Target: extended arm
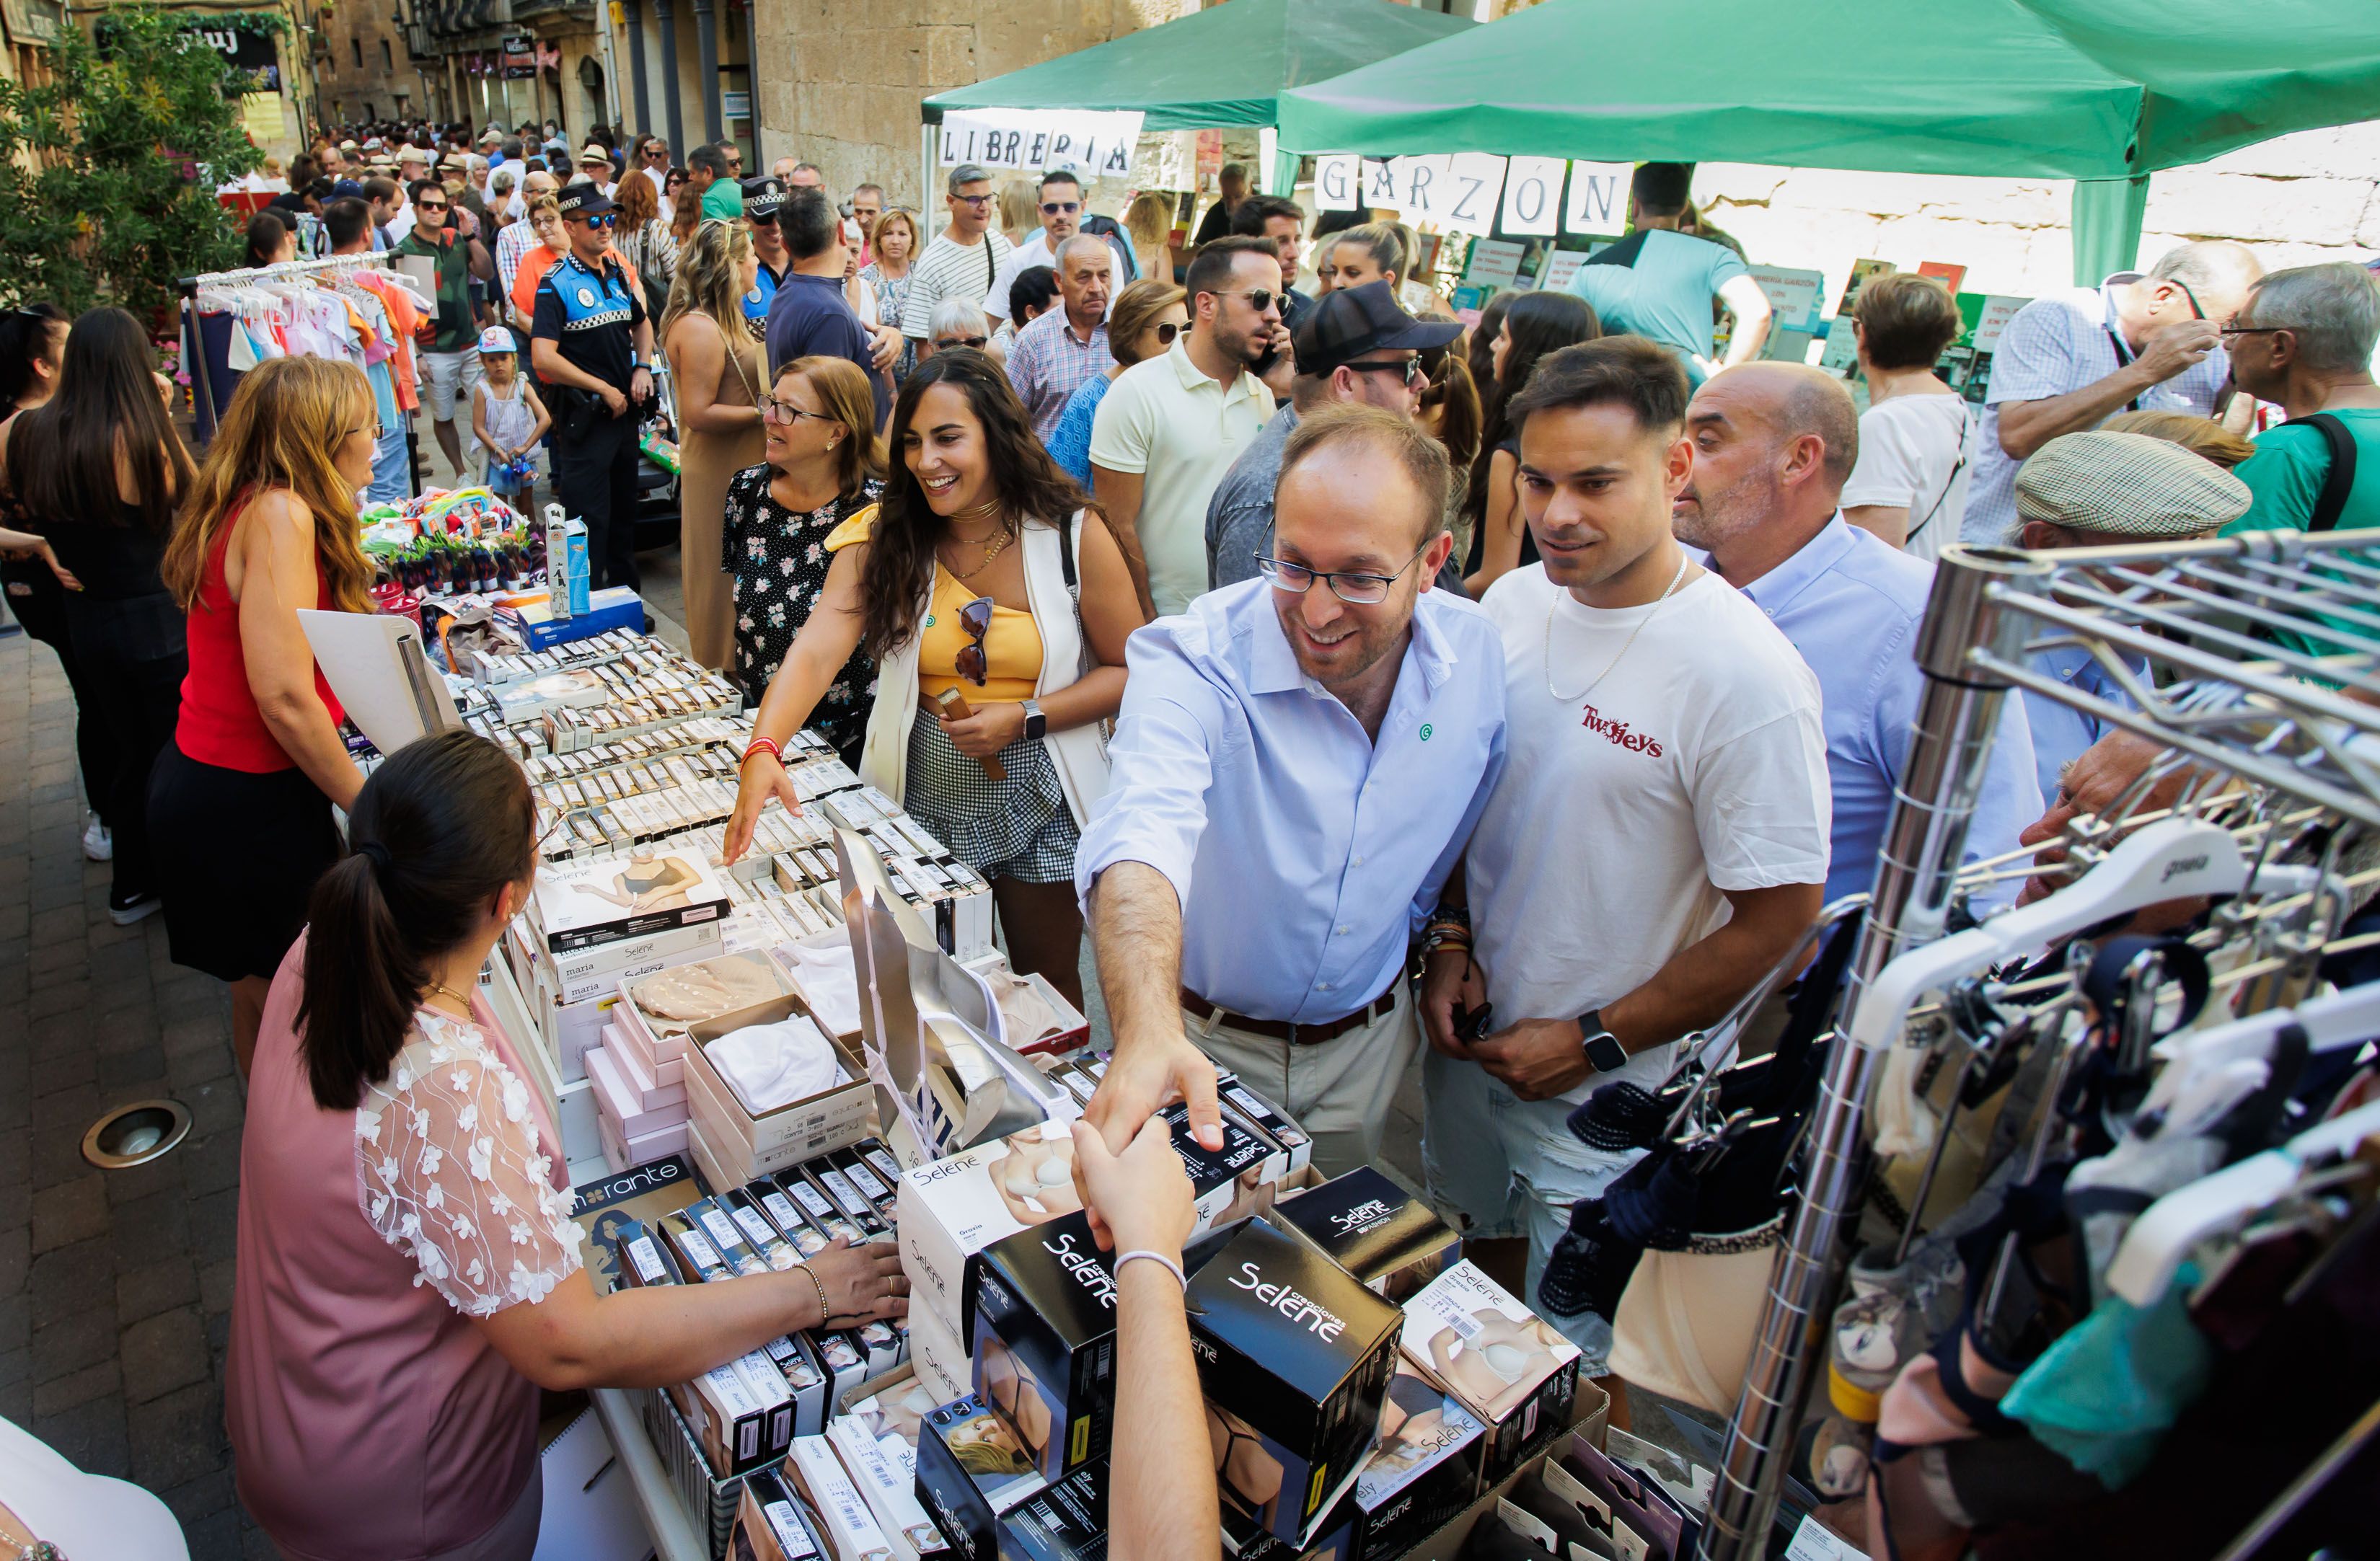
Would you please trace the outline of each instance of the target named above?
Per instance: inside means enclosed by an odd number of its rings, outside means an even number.
[[[2157,330],[2132,362],[2119,366],[2113,373],[2074,391],[2044,399],[1998,403],[1998,438],[2002,450],[2012,458],[2024,460],[2050,440],[2065,433],[2091,429],[2148,391],[2194,367],[2219,341],[2216,326],[2204,321],[2185,321]]]
[[[754,720],[754,738],[766,737],[783,745],[800,729],[860,641],[864,622],[860,594],[861,573],[868,544],[856,542],[836,553],[819,604],[798,633],[786,659],[771,679]],[[782,763],[764,750],[752,755],[742,766],[737,804],[726,829],[722,853],[727,863],[737,861],[747,848],[759,813],[769,796],[774,793],[791,812],[799,812],[798,798]]]
[[[1756,358],[1764,347],[1773,322],[1773,310],[1765,293],[1749,275],[1730,277],[1719,286],[1719,300],[1735,316],[1735,326],[1721,367],[1730,367]]]

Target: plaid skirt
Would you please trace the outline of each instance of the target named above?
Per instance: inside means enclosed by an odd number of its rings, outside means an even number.
[[[1079,831],[1060,785],[1053,763],[1042,741],[1020,738],[997,756],[1006,773],[1002,781],[990,780],[978,762],[957,752],[930,709],[920,705],[910,733],[905,805],[910,814],[958,857],[988,879],[1004,877],[1030,885],[1072,881]]]

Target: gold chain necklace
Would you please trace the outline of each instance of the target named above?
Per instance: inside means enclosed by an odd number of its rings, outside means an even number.
[[[963,583],[971,581],[985,571],[1014,542],[1014,532],[1004,525],[997,525],[990,538],[980,543],[981,555],[972,570],[962,572],[944,562],[953,577]],[[999,517],[1001,510],[1001,501],[994,499],[949,517],[953,524]],[[973,543],[975,538],[960,536],[953,527],[950,539],[957,542]]]
[[[1605,680],[1632,648],[1636,639],[1684,577],[1691,558],[1682,552],[1681,560],[1670,582],[1634,627],[1618,653],[1600,673],[1575,696],[1564,696],[1554,686],[1551,645],[1554,621],[1558,611],[1559,600],[1549,603],[1544,650],[1545,675],[1548,694],[1558,703],[1566,705],[1574,700],[1583,700]]]

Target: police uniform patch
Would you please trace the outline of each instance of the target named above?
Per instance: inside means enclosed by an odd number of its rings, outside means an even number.
[[[592,307],[595,302],[595,294],[591,289],[582,286],[577,290],[577,298],[581,307]]]

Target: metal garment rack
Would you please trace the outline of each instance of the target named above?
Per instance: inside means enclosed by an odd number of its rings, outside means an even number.
[[[2362,703],[2326,684],[2343,684],[2380,700],[2380,532],[2274,532],[2185,543],[2033,552],[1949,546],[1941,556],[1914,656],[1926,681],[1878,860],[1869,914],[1849,966],[1842,1014],[1895,956],[1943,935],[1993,734],[2010,691],[2021,688],[2151,740],[2186,759],[2380,830],[2380,705]],[[1858,1047],[1843,1035],[1834,1047],[1812,1119],[1799,1195],[1780,1244],[1698,1551],[1702,1561],[1761,1561],[1869,1180],[1869,1101],[1888,1048]],[[2080,646],[2139,706],[2129,709],[2041,672],[2033,658],[2042,651]],[[2292,631],[2339,649],[2319,658],[2273,643],[2271,631]]]
[[[342,255],[280,262],[266,266],[195,274],[178,278],[179,310],[190,349],[188,368],[194,392],[194,428],[203,424],[210,443],[219,418],[213,405],[197,296],[201,287],[296,278],[322,272],[367,269],[395,271],[394,250],[384,250],[363,254]],[[406,418],[409,488],[417,494],[420,490],[420,465],[417,433],[411,417]]]

